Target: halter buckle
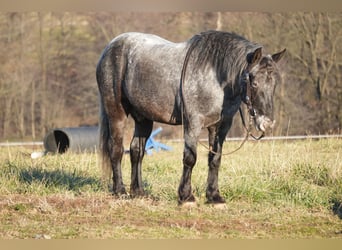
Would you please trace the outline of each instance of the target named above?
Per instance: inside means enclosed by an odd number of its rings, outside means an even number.
[[[256,116],[256,112],[254,108],[250,107],[249,109],[249,113],[251,117],[255,117]]]

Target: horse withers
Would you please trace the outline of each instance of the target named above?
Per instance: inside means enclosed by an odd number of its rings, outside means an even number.
[[[273,108],[273,98],[276,85],[281,79],[276,63],[284,56],[285,50],[271,55],[263,55],[261,46],[233,33],[214,31],[207,31],[194,36],[186,42],[174,43],[151,34],[135,33],[124,33],[113,39],[104,50],[97,66],[96,75],[101,101],[100,142],[104,169],[108,169],[113,178],[113,191],[116,196],[126,194],[126,189],[122,179],[121,162],[124,151],[123,145],[124,125],[128,115],[132,116],[135,122],[134,135],[130,144],[131,176],[130,193],[132,197],[144,195],[142,179],[142,161],[145,151],[145,144],[151,133],[154,121],[172,125],[183,125],[184,135],[183,170],[178,191],[178,203],[195,202],[191,185],[191,174],[196,161],[198,140],[202,128],[208,128],[209,139],[208,172],[206,195],[207,203],[226,203],[220,194],[218,184],[218,174],[221,161],[223,143],[232,123],[233,117],[243,101],[247,106],[257,130],[264,132],[274,125]]]

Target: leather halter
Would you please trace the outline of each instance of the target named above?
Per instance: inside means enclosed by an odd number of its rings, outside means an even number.
[[[252,121],[256,115],[256,111],[253,107],[254,96],[252,94],[251,87],[252,89],[249,73],[245,73],[244,79],[246,80],[242,82],[246,84],[242,86],[241,100],[246,104],[249,116],[249,122],[248,127],[247,127],[243,114],[241,107],[240,105],[239,110],[239,111],[242,123],[247,133],[246,138],[249,136],[256,140],[259,140],[265,136],[265,132],[263,131],[261,135],[258,137],[255,136],[251,133]]]
[[[253,107],[252,103],[253,99],[251,88],[252,88],[250,78],[249,73],[245,73],[244,78],[245,81],[242,82],[246,84],[242,86],[241,98],[242,100],[246,105],[248,110],[248,112],[251,117],[255,117],[256,113],[256,112]]]

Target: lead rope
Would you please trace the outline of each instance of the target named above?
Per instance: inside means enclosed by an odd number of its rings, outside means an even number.
[[[190,46],[188,50],[187,51],[183,64],[182,68],[180,82],[181,104],[181,111],[182,133],[184,139],[184,118],[190,119],[189,118],[187,112],[186,105],[184,97],[184,80],[188,62],[191,54],[197,44],[198,43],[194,41]],[[239,111],[242,123],[246,131],[246,134],[243,140],[239,146],[235,149],[234,150],[227,153],[221,154],[221,156],[224,156],[232,154],[236,152],[242,148],[242,147],[248,139],[249,136],[256,140],[260,140],[264,135],[264,131],[261,136],[257,137],[254,136],[250,131],[250,129],[252,125],[252,118],[250,114],[249,125],[247,129],[247,127],[243,115],[241,107],[239,107]],[[217,155],[220,154],[214,151],[208,146],[200,141],[198,141],[198,143],[208,150],[211,154]],[[251,113],[250,111],[253,110],[252,106],[249,100],[248,99],[246,105],[247,103],[248,112]],[[190,123],[188,125],[190,129],[191,131],[192,129]],[[248,90],[249,86],[247,86]]]

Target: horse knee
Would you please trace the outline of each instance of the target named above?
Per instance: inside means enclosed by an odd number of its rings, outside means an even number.
[[[142,158],[144,155],[144,149],[145,151],[144,145],[141,145],[139,140],[138,138],[134,138],[131,143],[130,146],[130,153],[131,157],[135,157]]]
[[[119,157],[120,158],[124,151],[123,146],[121,141],[115,140],[114,139],[110,139],[109,141],[108,139],[108,148],[109,152],[108,153],[115,159]]]
[[[221,161],[221,156],[219,155],[214,155],[213,157],[209,157],[209,169],[218,169],[220,167]]]
[[[139,144],[138,140],[134,139],[131,141],[130,147],[130,151],[133,152],[139,152]]]
[[[195,151],[188,149],[190,150],[185,150],[183,158],[183,164],[184,166],[192,168],[195,164],[196,163],[197,155]]]

